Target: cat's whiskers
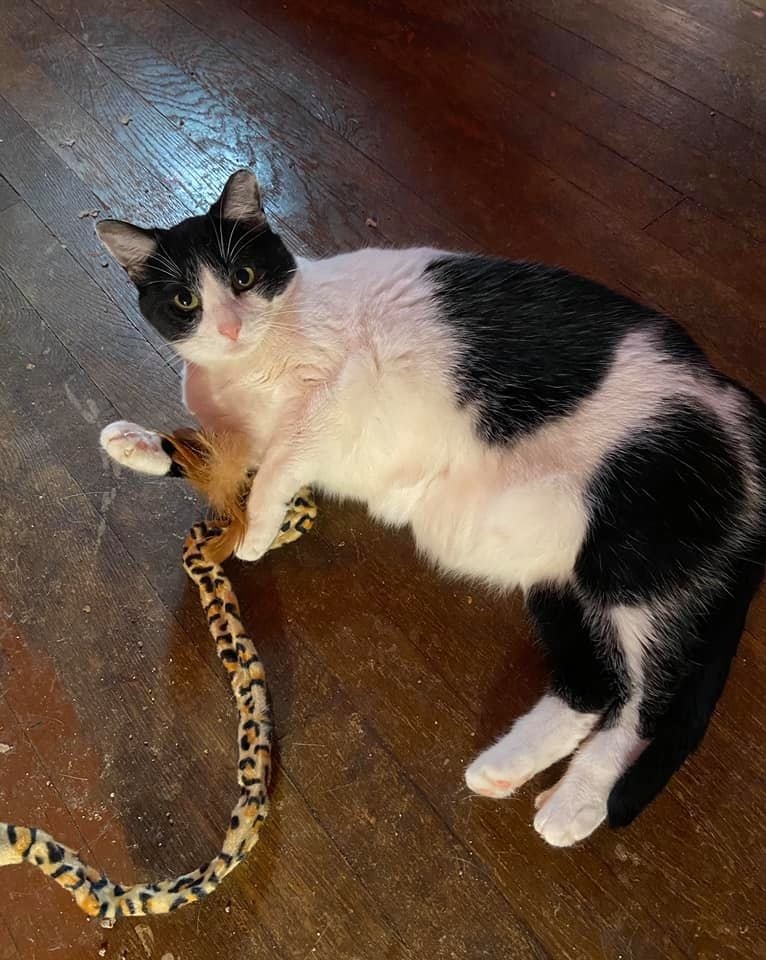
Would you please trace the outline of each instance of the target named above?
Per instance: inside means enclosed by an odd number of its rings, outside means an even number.
[[[179,266],[164,252],[158,247],[151,255],[150,260],[155,262],[156,268],[158,272],[169,277],[173,282],[180,282],[182,279],[182,274]]]
[[[180,274],[178,270],[165,263],[159,261],[152,266],[160,275],[169,277],[174,280],[179,278]]]
[[[147,287],[155,285],[166,286],[170,282],[177,282],[175,277],[167,275],[167,279],[159,279],[145,282],[141,285]]]
[[[170,361],[177,355],[173,352],[165,355],[160,348],[164,345],[159,345],[151,344],[154,348],[154,352],[149,352],[145,358],[140,362],[137,368],[137,372],[142,371],[143,369],[156,363],[157,359],[167,366],[171,365]]]
[[[219,210],[218,223],[218,243],[221,259],[225,261],[224,246],[224,239],[223,235],[224,225],[222,210]]]
[[[224,224],[222,211],[219,211],[218,223],[219,245],[219,250],[222,260],[226,261],[223,248],[224,244],[224,239],[223,234]]]
[[[226,253],[224,257],[224,261],[227,266],[227,268],[234,258],[231,255],[231,246],[235,231],[238,225],[242,221],[242,217],[240,214],[233,222],[230,230],[227,244]]]
[[[223,248],[222,225],[222,217],[219,211],[218,220],[218,224],[216,224],[216,219],[210,211],[208,211],[207,216],[210,220],[213,227],[213,231],[221,258],[223,258]]]
[[[176,353],[174,344],[172,343],[164,342],[157,345],[157,349],[160,354],[164,356],[167,355],[172,355]]]
[[[231,261],[235,260],[237,255],[242,248],[246,240],[254,233],[253,239],[254,239],[268,228],[267,224],[263,223],[257,223],[243,234],[239,238],[230,255]]]

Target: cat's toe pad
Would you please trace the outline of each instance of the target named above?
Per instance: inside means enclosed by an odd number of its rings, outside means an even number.
[[[578,783],[567,784],[562,783],[550,791],[546,791],[534,820],[534,828],[550,845],[561,847],[570,846],[590,835],[605,819],[607,811],[606,796],[601,796],[598,791]]]
[[[159,476],[167,474],[171,465],[171,459],[163,449],[161,438],[157,433],[147,430],[139,425],[125,421],[118,421],[108,425],[102,431],[100,437],[101,446],[115,461],[136,471]]]

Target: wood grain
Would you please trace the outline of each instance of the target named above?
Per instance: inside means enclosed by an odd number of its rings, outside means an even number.
[[[745,125],[762,132],[766,131],[766,73],[761,66],[755,68],[750,50],[741,51],[734,67],[725,54],[726,44],[718,45],[714,60],[710,56],[710,43],[705,44],[702,51],[694,47],[695,42],[720,35],[696,25],[697,40],[693,41],[685,30],[679,29],[683,21],[672,9],[661,4],[655,6],[665,13],[663,17],[653,16],[648,8],[653,6],[651,2],[625,6],[617,0],[605,0],[605,4],[583,0],[572,0],[564,5],[554,0],[519,0],[522,4],[569,31],[578,35],[625,61]]]
[[[37,562],[35,576],[46,588],[30,596],[23,578],[7,579],[2,601],[8,618],[24,626],[24,633],[9,639],[2,651],[12,673],[22,679],[24,663],[50,659],[56,681],[42,702],[10,687],[5,698],[28,725],[43,716],[48,729],[33,728],[32,739],[51,783],[55,780],[67,809],[84,811],[78,820],[86,842],[101,840],[105,818],[116,818],[116,796],[132,829],[119,833],[122,844],[131,846],[133,871],[169,873],[190,862],[201,861],[218,840],[228,811],[226,798],[233,786],[233,715],[229,715],[224,678],[195,649],[209,639],[177,560],[178,543],[171,541],[168,567],[184,590],[189,636],[111,529],[119,515],[109,511],[117,495],[100,500],[101,517],[84,491],[50,453],[48,443],[18,400],[38,369],[60,376],[87,395],[100,396],[39,320],[20,333],[19,353],[11,349],[3,374],[0,407],[6,468],[2,479],[4,503],[12,488],[20,491],[5,519],[13,535],[2,550],[4,568],[22,570]],[[271,845],[264,843],[229,887],[232,920],[213,930],[212,942],[195,930],[194,916],[144,921],[158,945],[199,946],[203,956],[239,934],[236,956],[250,957],[253,950],[277,950],[280,956],[301,957],[315,946],[315,926],[332,916],[334,929],[317,956],[335,956],[368,937],[367,950],[384,946],[392,936],[379,926],[359,884],[344,881],[345,866],[286,777],[277,791]],[[50,728],[60,714],[49,699],[62,688],[68,691],[61,708],[69,713],[65,725],[89,732],[82,742],[73,739],[71,757],[63,757]],[[11,314],[33,320],[32,310],[1,274],[3,321]],[[83,751],[101,757],[95,791],[83,796],[86,768]],[[47,606],[55,597],[56,613],[52,646],[41,653],[40,635],[45,635]],[[116,952],[125,945],[139,946],[133,927],[122,925],[109,940]],[[111,872],[126,868],[113,849],[103,848],[104,861],[94,861]],[[314,910],[315,890],[324,875],[333,875],[334,884]],[[56,411],[44,408],[38,415],[55,443]],[[106,464],[100,481],[114,484],[111,467]],[[290,827],[282,836],[279,825],[283,808]],[[204,793],[190,788],[201,779],[210,786]],[[40,939],[33,958],[48,948]],[[91,442],[89,459],[100,460]],[[39,361],[28,371],[29,355]],[[252,913],[264,923],[249,924]],[[274,929],[260,914],[273,917]],[[184,491],[174,488],[182,502]]]
[[[684,256],[693,258],[712,274],[720,278],[736,289],[751,302],[757,303],[766,301],[766,245],[760,243],[731,224],[722,220],[709,210],[688,199],[647,227],[647,232]]]
[[[575,78],[584,85],[667,131],[684,145],[690,145],[717,161],[721,159],[744,174],[764,184],[766,175],[763,164],[763,135],[722,113],[711,109],[707,103],[690,96],[677,87],[661,80],[640,65],[636,66],[612,52],[534,12],[529,4],[514,4],[501,32],[481,31],[479,41],[491,50],[501,46],[522,46],[542,60],[560,70],[563,76]]]
[[[252,164],[266,185],[268,213],[294,250],[316,256],[364,244],[436,243],[563,263],[666,310],[679,318],[724,370],[766,393],[763,256],[766,171],[763,96],[764,3],[594,0],[427,4],[422,0],[272,4],[195,0],[6,0],[0,37],[0,488],[5,536],[0,549],[0,743],[0,814],[45,825],[127,880],[175,871],[214,850],[231,802],[233,730],[226,685],[178,560],[182,534],[203,508],[181,483],[142,480],[105,462],[95,441],[101,425],[120,416],[170,428],[185,421],[173,361],[139,316],[131,285],[100,254],[89,211],[163,225],[205,209],[235,165]],[[554,781],[553,770],[503,804],[468,797],[462,766],[540,695],[548,673],[517,597],[496,597],[470,584],[446,582],[414,556],[410,537],[377,527],[359,507],[324,504],[312,536],[254,567],[232,566],[246,618],[256,632],[268,667],[277,720],[278,758],[273,813],[254,856],[202,907],[103,931],[75,912],[65,895],[27,870],[0,873],[0,960],[82,960],[102,950],[120,960],[251,960],[256,956],[295,960],[538,960],[754,960],[763,954],[766,760],[760,747],[766,728],[766,597],[754,602],[737,663],[705,742],[650,810],[625,832],[602,831],[573,851],[547,849],[531,829],[533,793]]]

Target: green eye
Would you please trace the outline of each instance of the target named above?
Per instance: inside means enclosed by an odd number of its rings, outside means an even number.
[[[256,281],[257,276],[253,268],[246,266],[238,269],[232,273],[231,280],[233,288],[237,291],[242,291],[250,289]]]
[[[175,296],[173,300],[174,305],[181,310],[186,312],[190,312],[198,308],[200,304],[199,297],[187,288],[182,288]]]

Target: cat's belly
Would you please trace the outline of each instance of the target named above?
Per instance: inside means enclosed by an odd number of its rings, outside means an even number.
[[[481,483],[468,493],[464,484],[434,484],[413,511],[411,523],[418,547],[441,567],[455,573],[484,580],[499,586],[525,588],[541,581],[564,581],[571,577],[575,561],[587,529],[587,515],[580,495],[567,478],[551,477],[544,482],[482,491]]]
[[[337,477],[326,476],[322,487],[332,494],[365,502],[372,516],[394,526],[411,526],[418,548],[445,571],[484,580],[503,587],[526,587],[543,580],[558,581],[569,579],[587,528],[587,515],[578,484],[569,476],[553,476],[516,486],[504,479],[497,464],[488,463],[471,470],[446,469],[425,474],[414,462],[410,470],[403,464],[396,471],[379,469],[374,476],[337,461]]]
[[[545,456],[536,438],[511,446],[488,446],[477,439],[469,410],[456,412],[454,406],[438,396],[400,409],[393,402],[364,405],[362,397],[343,406],[354,413],[340,421],[320,459],[316,485],[331,494],[364,502],[372,515],[393,526],[411,526],[419,549],[446,570],[505,586],[526,586],[542,580],[560,581],[570,577],[588,522],[582,498],[582,478],[567,467],[564,443]],[[403,392],[390,389],[387,394],[398,397]]]

